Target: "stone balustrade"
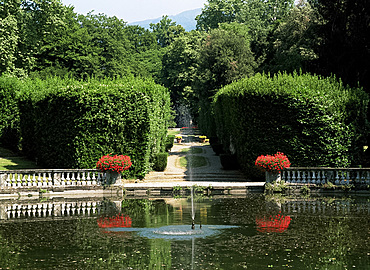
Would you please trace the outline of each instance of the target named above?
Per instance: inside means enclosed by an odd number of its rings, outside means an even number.
[[[357,184],[370,185],[370,168],[336,168],[314,167],[290,167],[281,172],[281,179],[287,183],[294,184],[314,184],[318,185],[322,184],[326,184],[329,182],[336,185],[342,185]]]
[[[351,215],[357,215],[355,216],[364,215],[370,215],[370,202],[354,203],[347,200],[341,200],[339,199],[328,202],[329,201],[318,200],[312,199],[314,200],[292,200],[281,204],[281,209],[283,213],[292,215],[297,214],[322,215],[344,215],[342,214]]]
[[[10,220],[26,218],[33,218],[37,219],[42,218],[68,217],[89,216],[95,216],[112,211],[119,211],[121,208],[121,201],[62,201],[56,202],[52,201],[40,202],[16,202],[18,203],[4,202],[0,202],[0,220]]]
[[[36,169],[32,170],[27,169],[23,170],[0,171],[0,189],[7,188],[34,187],[38,188],[80,186],[102,186],[106,184],[107,174],[94,169]],[[120,175],[119,178],[116,184],[120,184]]]

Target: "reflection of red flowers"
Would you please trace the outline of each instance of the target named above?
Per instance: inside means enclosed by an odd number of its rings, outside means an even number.
[[[123,227],[131,227],[132,221],[130,217],[128,216],[120,215],[118,215],[114,217],[102,217],[97,220],[98,225],[100,228],[104,228]]]
[[[288,228],[291,221],[291,217],[278,214],[279,215],[273,216],[275,217],[271,216],[268,218],[265,217],[261,218],[256,218],[257,230],[257,231],[262,232],[280,232],[278,233],[284,232]]]

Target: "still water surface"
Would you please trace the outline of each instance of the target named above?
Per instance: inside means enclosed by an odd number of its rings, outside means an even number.
[[[14,201],[0,202],[0,269],[370,269],[370,200],[366,197],[273,197],[260,194],[251,194],[244,198],[195,198],[195,229],[191,230],[191,202],[189,198],[152,200],[140,199],[128,199],[121,201],[74,201],[18,202]]]

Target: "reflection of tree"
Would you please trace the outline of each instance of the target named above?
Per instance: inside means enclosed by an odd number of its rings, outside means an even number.
[[[154,223],[156,227],[161,226],[169,225],[172,220],[174,215],[172,206],[167,204],[161,200],[151,201],[144,199],[130,199],[122,201],[122,212],[126,215],[130,216],[133,222],[133,226],[140,227],[151,227]]]
[[[324,256],[320,258],[318,264],[320,269],[338,269],[338,266],[340,266],[344,269],[347,264],[348,266],[347,256],[349,253],[353,244],[353,242],[350,229],[346,219],[333,218],[328,221],[327,228],[327,232],[324,234],[325,240],[321,243],[325,244],[321,247]]]
[[[148,269],[171,269],[171,242],[163,239],[151,239],[150,241],[149,239],[150,249],[150,253]]]
[[[12,242],[11,242],[6,239],[0,234],[0,269],[16,269],[18,265],[19,255],[18,250],[19,252],[19,247]]]

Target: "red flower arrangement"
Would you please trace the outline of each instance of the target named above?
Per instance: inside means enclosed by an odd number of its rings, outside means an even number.
[[[131,227],[132,223],[132,219],[128,216],[120,215],[118,215],[114,217],[102,217],[97,220],[98,226],[101,228],[106,228],[125,227]]]
[[[257,158],[255,162],[256,167],[264,172],[268,171],[269,172],[276,172],[280,173],[283,169],[288,168],[289,168],[291,164],[287,156],[280,152],[278,152],[274,155],[265,155],[267,156],[262,155]]]
[[[117,155],[111,156],[111,154],[107,154],[109,155],[102,156],[96,164],[97,169],[98,169],[103,172],[104,172],[108,171],[121,173],[123,170],[127,170],[131,167],[132,163],[130,157],[125,155]]]
[[[270,218],[263,217],[263,218],[256,219],[257,229],[260,232],[278,232],[280,233],[286,231],[289,226],[291,221],[291,217],[278,214],[274,217],[270,215]]]

